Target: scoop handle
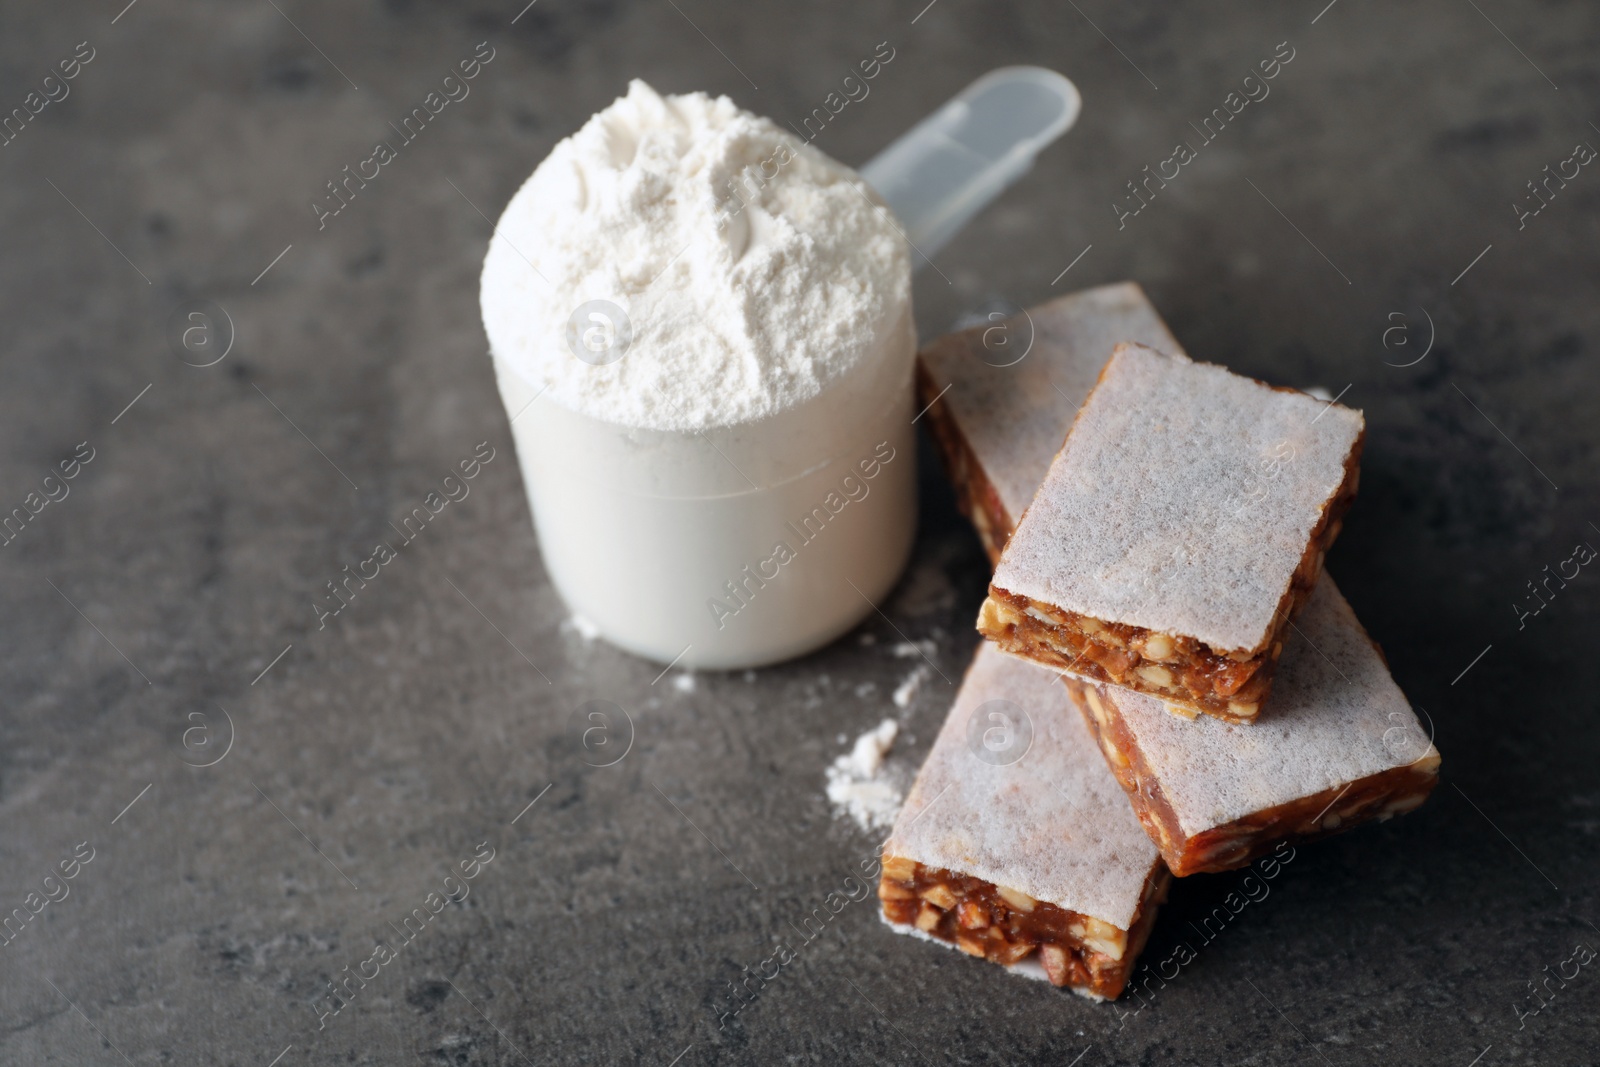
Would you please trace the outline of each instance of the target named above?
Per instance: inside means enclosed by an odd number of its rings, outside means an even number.
[[[913,270],[925,265],[966,223],[1030,168],[1036,155],[1073,125],[1081,109],[1081,96],[1072,82],[1061,74],[1035,65],[1000,68],[983,75],[860,168],[861,176],[881,194],[899,220],[913,249]]]

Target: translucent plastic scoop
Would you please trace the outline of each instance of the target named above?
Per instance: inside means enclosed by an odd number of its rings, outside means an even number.
[[[1030,168],[1037,154],[1072,126],[1081,110],[1081,97],[1069,78],[1035,65],[999,68],[981,77],[859,169],[862,175],[887,201],[912,244],[914,269],[922,267],[973,217]]]

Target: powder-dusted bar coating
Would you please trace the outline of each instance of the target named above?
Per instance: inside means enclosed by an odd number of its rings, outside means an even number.
[[[1093,681],[1122,685],[1231,722],[1252,722],[1267,698],[1283,634],[1312,589],[1356,489],[1364,426],[1360,412],[1139,345],[1120,344],[1111,358],[1003,553],[978,620],[978,630],[1007,650]]]
[[[929,938],[1096,998],[1117,997],[1144,943],[1171,878],[1055,675],[982,644],[973,660],[947,719],[884,846],[880,893],[885,921],[899,931]]]
[[[1437,782],[1440,757],[1389,672],[1383,658],[1328,575],[1324,574],[1285,644],[1269,718],[1246,728],[1203,717],[1190,721],[1167,712],[1160,700],[1119,687],[1090,685],[1069,677],[1067,685],[1140,819],[1173,872],[1179,876],[1242,867],[1280,842],[1318,837],[1373,820],[1382,821],[1420,806]]]
[[[1005,544],[1060,449],[1075,416],[1117,342],[1136,342],[1167,352],[1183,352],[1139,284],[1124,281],[1068,294],[1007,320],[939,337],[918,354],[917,380],[921,405],[927,405],[926,420],[962,509],[976,527],[992,562],[997,562]]]

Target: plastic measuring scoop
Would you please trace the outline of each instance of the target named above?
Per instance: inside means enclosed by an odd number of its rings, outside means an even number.
[[[862,177],[882,195],[901,223],[913,250],[913,269],[920,269],[971,219],[1030,168],[1038,153],[1072,127],[1081,109],[1081,96],[1072,82],[1059,73],[1038,66],[1012,66],[983,75],[859,169]]]
[[[613,644],[658,662],[690,669],[745,669],[804,655],[849,631],[890,595],[912,551],[917,521],[916,401],[912,382],[916,337],[908,285],[896,276],[868,344],[851,367],[822,390],[759,419],[695,429],[650,429],[607,422],[545,398],[542,382],[497,353],[495,364],[546,572],[565,604]],[[900,138],[864,169],[864,178],[883,195],[922,263],[1028,168],[1039,151],[1071,126],[1079,111],[1079,94],[1065,77],[1040,68],[1014,67],[987,73]],[[504,242],[491,244],[485,267],[486,291],[492,271],[520,274],[529,263]],[[517,308],[485,304],[485,321],[502,314],[502,330],[514,341],[533,327]],[[627,360],[662,359],[661,353],[627,350]]]

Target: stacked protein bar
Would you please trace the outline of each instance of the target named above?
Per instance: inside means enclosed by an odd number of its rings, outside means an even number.
[[[1416,808],[1436,784],[1440,758],[1373,644],[1321,565],[1356,491],[1364,425],[1359,412],[1188,359],[1136,284],[1124,282],[1064,297],[1009,322],[1004,357],[989,350],[983,329],[946,336],[921,353],[918,382],[947,471],[996,568],[977,626],[986,638],[885,847],[880,895],[889,924],[1101,999],[1120,994],[1172,876],[1238,868],[1283,842],[1309,839]]]

